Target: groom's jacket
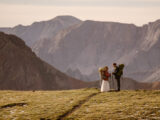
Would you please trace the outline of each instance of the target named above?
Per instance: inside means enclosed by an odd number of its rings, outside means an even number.
[[[120,79],[121,76],[118,75],[119,69],[119,67],[117,66],[114,71],[113,74],[114,75],[116,79]]]

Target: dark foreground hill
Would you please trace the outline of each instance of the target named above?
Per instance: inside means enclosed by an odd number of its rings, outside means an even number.
[[[86,87],[87,83],[75,79],[68,76],[57,70],[53,67],[43,61],[34,54],[30,48],[25,45],[24,41],[23,41],[19,38],[13,35],[8,35],[1,32],[0,33],[0,89],[6,89],[23,90],[42,89],[40,90],[63,89],[69,89]]]

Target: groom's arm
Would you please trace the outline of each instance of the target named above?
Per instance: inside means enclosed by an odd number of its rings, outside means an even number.
[[[115,75],[116,75],[118,71],[118,67],[117,67],[112,74]]]

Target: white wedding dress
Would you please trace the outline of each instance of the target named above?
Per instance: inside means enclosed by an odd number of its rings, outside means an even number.
[[[101,88],[101,92],[109,91],[110,90],[109,81],[103,80],[102,81]]]

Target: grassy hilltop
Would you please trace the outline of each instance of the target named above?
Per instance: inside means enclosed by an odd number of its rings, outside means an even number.
[[[152,120],[156,120],[160,119],[160,90],[148,91],[142,90],[132,91],[110,92],[100,93],[98,89],[91,88],[93,89],[66,90],[60,91],[34,91],[36,92],[28,91],[0,91],[0,120],[13,120],[11,119],[18,120],[62,120],[60,119],[67,120],[79,119],[82,120],[103,120],[114,119],[112,120],[118,119],[125,120],[123,119],[130,120],[135,120],[139,119],[140,120],[145,119]]]

